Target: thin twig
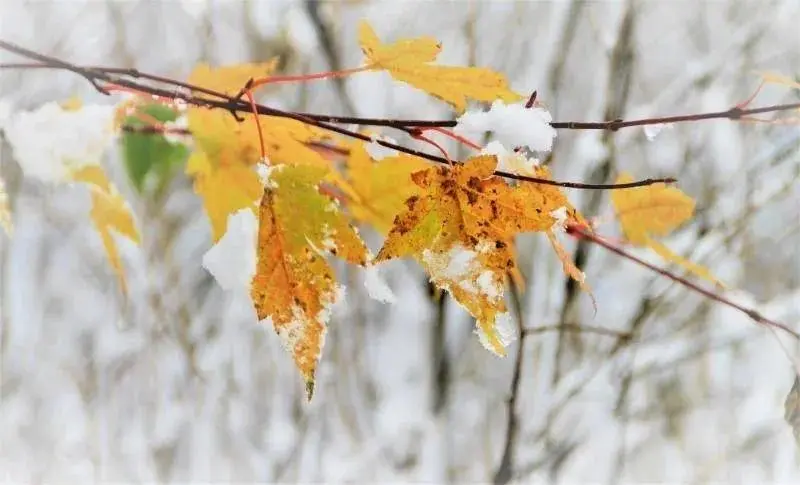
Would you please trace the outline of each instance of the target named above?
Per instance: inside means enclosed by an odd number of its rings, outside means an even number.
[[[626,128],[652,125],[691,122],[719,119],[738,120],[753,115],[789,111],[800,109],[800,102],[771,105],[747,109],[736,106],[720,111],[645,118],[631,120],[617,119],[597,122],[575,121],[554,121],[549,123],[553,128],[567,130],[589,130],[616,131]],[[0,41],[0,47],[27,57],[38,59],[45,64],[29,63],[0,63],[0,69],[31,69],[44,68],[68,70],[87,78],[99,91],[104,92],[95,83],[96,76],[87,77],[86,72],[113,75],[119,75],[151,80],[168,84],[228,100],[234,98],[212,90],[167,78],[142,72],[135,69],[94,66],[81,67],[24,49],[4,41]],[[451,128],[457,126],[457,120],[433,120],[357,117],[329,115],[315,113],[289,112],[267,107],[270,112],[264,113],[272,116],[291,117],[295,116],[320,122],[372,126],[428,128]],[[248,111],[241,106],[237,111]]]
[[[603,238],[576,225],[568,225],[567,229],[568,233],[595,243],[614,253],[662,275],[704,296],[709,299],[739,311],[747,316],[757,324],[766,325],[783,330],[800,342],[800,333],[785,324],[767,318],[754,309],[745,307],[730,300],[721,295],[700,286],[688,280],[669,271],[651,264],[613,244]]]
[[[233,97],[202,87],[170,80],[164,81],[182,88],[211,95],[220,99],[203,98],[177,91],[171,91],[116,77],[107,71],[82,67],[29,50],[8,42],[0,40],[0,48],[34,59],[57,68],[68,70],[84,77],[102,94],[111,94],[98,81],[136,90],[142,93],[162,97],[182,100],[189,104],[201,107],[224,109],[230,112],[237,120],[242,121],[237,113],[258,114],[292,119],[346,136],[368,142],[375,142],[385,147],[439,163],[451,165],[459,162],[412,149],[382,140],[374,140],[369,136],[322,121],[303,113],[288,112],[258,104],[253,106],[237,97]],[[618,189],[645,186],[660,183],[674,183],[677,179],[671,178],[648,179],[622,184],[588,184],[576,182],[564,182],[499,171],[494,171],[495,175],[522,181],[565,188],[596,190]],[[395,122],[393,126],[408,132],[408,128]],[[135,71],[139,77],[155,78],[156,77]],[[342,118],[326,117],[334,122],[341,122]]]

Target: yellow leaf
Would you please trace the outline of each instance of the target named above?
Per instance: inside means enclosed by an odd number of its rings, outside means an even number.
[[[213,68],[206,63],[200,63],[196,65],[189,77],[189,83],[198,86],[224,93],[230,96],[236,96],[250,79],[257,79],[269,76],[274,72],[278,64],[278,59],[274,58],[264,63],[245,63]]]
[[[95,227],[101,237],[107,257],[120,282],[123,293],[127,293],[127,288],[124,271],[118,249],[112,235],[112,230],[126,237],[135,243],[139,243],[139,235],[134,222],[133,217],[124,200],[118,193],[115,187],[111,184],[100,166],[96,165],[88,165],[74,172],[71,177],[73,181],[87,183],[91,189],[92,206],[90,216]]]
[[[441,50],[441,46],[435,39],[428,37],[413,39],[403,39],[391,44],[383,44],[366,21],[362,21],[359,26],[359,43],[371,69],[376,70],[387,70],[395,80],[404,82],[423,90],[451,104],[458,112],[462,112],[466,107],[467,98],[483,101],[492,101],[499,99],[507,103],[520,101],[524,97],[509,89],[506,77],[489,69],[474,67],[460,67],[431,65]]]
[[[4,180],[0,177],[0,226],[5,230],[6,234],[10,236],[13,232],[13,226],[12,217],[10,209],[9,198],[5,186]]]
[[[258,175],[253,167],[240,163],[222,163],[214,167],[205,152],[194,152],[187,162],[186,173],[194,177],[194,190],[203,200],[204,206],[211,224],[213,241],[218,241],[225,233],[227,226],[228,216],[244,208],[250,208],[254,210],[262,192],[262,186]]]
[[[666,260],[680,265],[692,273],[713,283],[724,287],[725,285],[711,275],[708,269],[685,260],[656,241],[653,237],[663,237],[691,218],[694,212],[695,201],[678,189],[659,183],[647,186],[616,190],[612,191],[611,198],[617,216],[627,241],[638,246],[649,247]],[[633,181],[633,177],[623,172],[615,183],[627,183]]]
[[[428,164],[420,158],[404,154],[385,158],[377,163],[371,159],[362,142],[351,144],[347,163],[348,173],[354,196],[348,207],[356,219],[372,224],[377,230],[384,234],[388,232],[396,215],[404,208],[404,202],[413,195],[419,195],[421,189],[411,181],[411,174],[426,168]]]
[[[269,319],[293,358],[305,381],[308,398],[313,394],[315,373],[319,360],[331,306],[336,300],[339,288],[334,279],[333,270],[325,259],[325,253],[331,253],[355,264],[364,265],[367,257],[366,248],[356,232],[349,224],[334,202],[319,192],[318,185],[326,174],[326,169],[319,167],[282,165],[273,168],[270,175],[270,186],[264,191],[260,202],[257,267],[252,285],[251,294],[259,320]]]
[[[611,198],[617,216],[627,240],[636,245],[645,245],[649,235],[663,237],[692,217],[695,205],[694,201],[678,189],[673,187],[669,187],[662,183],[646,186],[612,191]],[[632,182],[633,178],[628,174],[621,174],[615,183],[625,183]]]
[[[785,85],[792,88],[796,89],[800,89],[800,83],[790,77],[775,73],[767,72],[762,74],[762,78],[764,82]]]
[[[83,106],[83,102],[81,98],[77,96],[72,96],[69,98],[59,103],[59,104],[64,111],[76,111],[80,110]]]
[[[550,243],[558,258],[562,264],[562,268],[565,273],[574,280],[577,281],[583,291],[589,294],[596,310],[597,305],[593,294],[590,287],[586,281],[586,275],[575,264],[572,258],[557,239],[553,231],[549,231],[546,233]]]
[[[510,323],[503,296],[507,274],[513,274],[517,269],[513,248],[514,235],[524,231],[548,231],[556,222],[555,218],[530,201],[527,192],[520,187],[513,188],[500,178],[492,175],[498,160],[493,156],[478,156],[452,168],[434,167],[412,174],[412,179],[422,190],[422,195],[414,195],[406,201],[404,210],[397,216],[385,242],[376,259],[377,262],[409,255],[419,260],[438,287],[447,291],[476,318],[480,336],[485,346],[498,355],[505,355],[505,347],[511,340],[504,330]]]

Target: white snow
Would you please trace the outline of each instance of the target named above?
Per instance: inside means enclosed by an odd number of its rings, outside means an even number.
[[[112,125],[115,107],[111,105],[84,105],[80,109],[71,111],[63,109],[58,103],[50,102],[34,110],[17,112],[5,123],[4,132],[12,147],[14,155],[26,176],[47,182],[55,183],[64,181],[72,171],[86,165],[97,164],[114,140]]]
[[[231,291],[240,290],[249,291],[250,284],[255,273],[256,265],[258,221],[254,211],[246,207],[229,216],[226,232],[214,246],[206,252],[203,258],[203,267],[209,271],[223,289]]]
[[[494,329],[503,347],[507,347],[518,338],[516,325],[509,312],[504,312],[496,316],[494,324]],[[477,335],[482,346],[489,351],[494,352],[494,350],[490,343],[487,335],[480,327],[476,327],[475,332]]]
[[[143,246],[125,257],[130,292],[126,301],[117,295],[97,238],[88,220],[86,191],[52,189],[16,176],[16,153],[7,145],[0,164],[14,207],[15,235],[0,234],[1,284],[2,395],[0,399],[0,482],[19,483],[263,483],[484,483],[492,480],[503,450],[513,358],[498,359],[477,344],[470,317],[449,299],[432,302],[419,264],[407,258],[380,267],[399,303],[391,306],[369,299],[359,280],[354,296],[335,308],[318,374],[318,395],[307,405],[296,369],[271,326],[256,325],[251,301],[219,287],[200,264],[208,238],[206,218],[190,184],[176,183],[143,229]],[[585,267],[599,304],[596,315],[584,295],[570,309],[570,321],[627,333],[646,300],[657,302],[651,315],[639,322],[637,338],[610,356],[619,339],[589,332],[570,332],[560,353],[557,331],[526,336],[516,409],[520,418],[513,483],[800,483],[800,463],[792,429],[783,419],[784,402],[796,372],[768,329],[595,246]],[[779,0],[764,8],[757,2],[688,2],[651,2],[635,11],[637,33],[630,39],[638,60],[627,71],[633,86],[628,100],[620,99],[608,55],[620,37],[626,2],[597,2],[574,13],[569,2],[476,2],[474,9],[446,2],[338,2],[332,11],[334,40],[344,68],[357,66],[363,57],[354,37],[358,19],[367,18],[386,42],[426,33],[442,41],[441,64],[493,66],[521,90],[537,89],[556,119],[603,121],[608,104],[623,101],[625,119],[726,109],[747,96],[760,80],[751,71],[766,62],[790,76],[800,57],[785,41],[796,36],[800,2]],[[797,328],[800,321],[797,247],[796,126],[711,121],[677,125],[649,143],[641,130],[560,132],[552,166],[559,180],[587,181],[612,148],[619,167],[645,177],[674,175],[697,199],[711,233],[698,237],[696,220],[664,242],[735,287],[746,288],[765,315]],[[67,2],[3,2],[0,27],[6,41],[90,65],[125,65],[182,79],[202,56],[216,65],[261,59],[254,46],[291,44],[286,73],[318,71],[330,66],[307,29],[291,26],[286,12],[299,2],[105,2],[74,0]],[[564,272],[539,233],[517,238],[527,327],[557,327],[565,309]],[[427,94],[377,71],[349,76],[344,82],[357,115],[386,118],[446,119],[451,111]],[[2,70],[0,94],[14,109],[28,110],[78,94],[88,103],[107,101],[74,72]],[[346,115],[332,81],[260,89],[259,100],[275,108]],[[575,49],[556,86],[547,86],[563,54],[562,27],[570,15],[576,16]],[[765,88],[753,106],[785,102],[797,92],[774,84]],[[585,207],[591,191],[568,191],[572,204]],[[174,239],[170,251],[147,241],[162,241],[166,225]],[[339,282],[360,271],[337,261]],[[435,376],[443,362],[453,371],[441,383]],[[515,19],[548,19],[530,30]],[[109,169],[122,168],[115,150],[109,150]],[[615,224],[601,224],[600,234],[614,238]],[[780,336],[790,353],[798,351],[796,341]],[[477,43],[471,44],[463,26],[469,23]],[[512,310],[497,326],[510,329]],[[3,54],[2,62],[21,62],[20,56]],[[605,197],[595,216],[609,211]],[[440,329],[444,342],[432,346]],[[438,411],[431,403],[444,396]]]
[[[364,285],[370,297],[375,300],[384,303],[396,303],[396,297],[380,273],[379,267],[372,265],[365,266],[364,274],[365,276]]]
[[[568,218],[567,214],[567,210],[565,206],[562,206],[550,212],[549,215],[553,217],[555,221],[550,231],[559,232],[564,232],[566,229],[566,223]]]
[[[263,187],[271,189],[275,189],[279,186],[272,176],[273,172],[280,169],[283,165],[274,166],[269,164],[269,160],[264,160],[257,163],[256,169],[261,183]]]
[[[371,158],[377,161],[383,160],[385,158],[399,155],[398,154],[397,150],[386,147],[377,142],[378,140],[390,143],[397,144],[396,140],[390,137],[383,135],[379,136],[373,136],[371,142],[366,144],[365,147]]]
[[[172,144],[177,144],[188,145],[192,142],[192,138],[190,136],[178,133],[172,132],[169,130],[185,130],[189,129],[188,116],[184,115],[181,115],[173,121],[168,121],[163,124],[165,131],[164,137],[166,141]]]
[[[646,137],[649,141],[653,141],[664,129],[670,127],[675,126],[671,124],[657,123],[659,124],[654,124],[646,125],[642,128]]]
[[[479,152],[483,155],[495,155],[498,160],[497,171],[501,171],[518,174],[532,174],[534,170],[540,163],[538,159],[525,157],[522,153],[509,150],[498,141],[491,141]]]
[[[492,103],[491,108],[487,111],[468,111],[457,119],[457,124],[454,130],[457,134],[469,136],[479,136],[488,131],[492,131],[492,139],[500,142],[503,146],[516,147],[526,146],[535,151],[551,151],[556,132],[549,124],[552,120],[550,113],[541,107],[526,108],[523,102],[509,105],[497,100]]]
[[[495,280],[493,271],[486,270],[481,272],[476,281],[479,291],[493,300],[499,299],[503,293],[503,287]]]

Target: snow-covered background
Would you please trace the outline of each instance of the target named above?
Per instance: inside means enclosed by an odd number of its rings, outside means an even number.
[[[248,300],[223,292],[200,264],[211,244],[209,225],[189,181],[181,177],[165,200],[137,199],[111,153],[106,162],[144,229],[141,249],[121,241],[128,275],[130,298],[122,299],[87,215],[89,198],[84,188],[45,184],[24,176],[4,139],[0,163],[14,213],[14,238],[0,235],[0,479],[12,482],[484,482],[497,481],[584,483],[668,482],[785,483],[800,481],[800,463],[791,430],[783,421],[783,401],[794,379],[792,365],[771,331],[599,248],[568,243],[579,256],[599,303],[596,316],[589,299],[568,283],[546,240],[541,235],[521,237],[518,254],[529,286],[519,302],[525,327],[532,329],[524,338],[511,428],[508,415],[518,342],[503,361],[481,348],[469,317],[451,301],[432,301],[421,268],[408,261],[389,263],[383,273],[399,301],[391,306],[367,298],[361,271],[338,266],[348,294],[333,316],[313,402],[306,404],[300,379],[271,329],[258,327]],[[752,94],[763,71],[800,75],[799,3],[795,1],[434,2],[342,1],[321,5],[292,1],[7,1],[0,6],[0,38],[78,63],[132,67],[168,76],[183,77],[200,59],[216,64],[282,57],[285,71],[299,73],[357,66],[361,60],[354,26],[366,17],[383,39],[429,34],[444,42],[443,62],[489,66],[507,73],[518,92],[534,91],[557,120],[595,120],[727,109]],[[738,289],[729,296],[793,327],[800,327],[800,132],[796,126],[713,121],[668,127],[661,131],[559,132],[550,163],[558,179],[602,182],[625,170],[638,177],[677,176],[682,189],[698,200],[697,218],[666,243]],[[347,80],[268,90],[263,100],[276,106],[318,112],[413,118],[452,116],[444,105],[381,74],[362,74]],[[19,111],[79,94],[88,102],[103,102],[83,79],[64,71],[0,71],[0,99]],[[607,193],[570,191],[570,198],[588,215],[611,218]],[[760,94],[758,104],[798,99],[797,91],[771,85]],[[613,222],[599,228],[615,236]],[[0,62],[20,61],[2,52]],[[368,233],[374,251],[381,239]],[[788,354],[799,349],[786,338]]]

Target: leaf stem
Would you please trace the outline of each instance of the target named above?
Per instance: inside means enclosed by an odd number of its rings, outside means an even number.
[[[263,78],[253,80],[251,84],[251,89],[267,84],[295,82],[303,82],[315,80],[327,79],[342,78],[358,73],[367,71],[371,68],[370,64],[356,68],[348,69],[337,71],[328,71],[310,74],[302,75],[270,76]]]

